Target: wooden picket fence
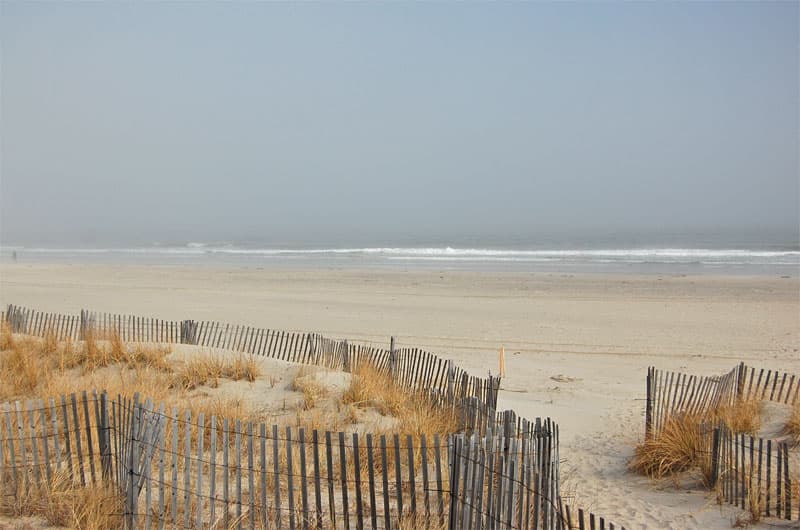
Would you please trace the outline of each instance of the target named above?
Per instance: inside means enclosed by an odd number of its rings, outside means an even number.
[[[715,484],[722,499],[747,511],[755,507],[765,516],[788,520],[800,520],[800,497],[795,480],[800,476],[797,461],[790,461],[789,444],[733,432],[723,423],[715,430],[713,456],[717,471]]]
[[[421,436],[322,432],[229,421],[155,405],[151,399],[111,397],[104,392],[91,391],[60,398],[0,404],[0,484],[3,495],[13,495],[22,489],[49,484],[56,473],[65,473],[75,486],[104,481],[118,487],[124,506],[120,515],[127,528],[324,528],[500,528],[551,529],[564,528],[557,502],[558,472],[557,429],[550,420],[523,423],[527,435],[518,436],[513,425],[503,429],[514,434],[510,439],[503,434],[453,434],[444,439]]]
[[[116,425],[112,421],[111,402],[105,393],[84,391],[80,394],[10,403],[0,404],[0,489],[3,495],[12,495],[24,488],[39,485],[56,479],[84,486],[114,477],[114,470],[118,469],[115,457],[120,446]]]
[[[710,487],[716,488],[720,499],[747,510],[759,510],[764,516],[790,520],[800,520],[800,497],[797,480],[800,475],[800,464],[797,459],[790,458],[788,443],[754,437],[743,433],[733,432],[724,422],[700,424],[701,437],[706,448],[703,452],[712,472]],[[800,382],[795,376],[783,372],[751,368],[741,363],[723,376],[701,377],[649,368],[647,373],[646,436],[656,437],[670,418],[682,415],[692,415],[711,418],[714,411],[724,406],[735,406],[738,401],[767,400],[793,406],[797,403]]]
[[[376,369],[386,371],[403,386],[413,390],[426,390],[462,411],[461,417],[465,425],[481,433],[485,432],[488,421],[494,421],[500,378],[495,376],[483,378],[471,375],[451,361],[417,348],[394,349],[393,345],[388,349],[350,343],[346,340],[334,340],[315,333],[302,333],[194,320],[171,321],[147,317],[93,312],[82,310],[79,315],[64,315],[42,312],[9,304],[4,316],[13,332],[45,337],[51,335],[60,340],[83,340],[88,334],[101,339],[118,335],[123,341],[138,342],[181,343],[253,354],[295,363],[308,364],[351,372],[364,363],[372,364]]]
[[[3,317],[13,332],[75,340],[119,336],[123,341],[192,344],[353,372],[364,362],[386,372],[410,390],[425,390],[443,406],[454,407],[459,413],[461,433],[431,440],[407,436],[321,432],[235,422],[157,407],[149,400],[111,398],[103,392],[61,398],[62,408],[51,398],[50,407],[18,404],[4,404],[8,436],[0,432],[0,478],[12,477],[15,488],[19,477],[42,479],[41,470],[55,458],[55,467],[67,466],[84,485],[87,480],[111,480],[125,498],[124,520],[127,527],[266,528],[270,526],[296,528],[468,528],[560,530],[584,527],[584,511],[573,514],[559,502],[558,426],[549,419],[529,421],[510,411],[496,411],[499,377],[478,378],[431,353],[415,348],[395,349],[393,338],[389,350],[331,339],[314,333],[299,333],[192,320],[175,321],[81,310],[79,315],[60,315],[9,305]],[[30,430],[30,435],[14,438],[21,425]],[[592,529],[596,517],[587,513]],[[75,431],[77,439],[62,437]]]
[[[698,376],[681,373],[662,371],[650,366],[648,370],[646,384],[646,398],[645,429],[646,437],[652,436],[660,431],[671,417],[677,415],[691,415],[704,416],[711,410],[727,405],[732,405],[736,399],[740,373],[738,366],[731,371],[721,376]]]
[[[734,405],[737,400],[765,400],[792,405],[797,404],[800,393],[800,380],[794,375],[783,372],[753,368],[741,363],[729,372],[720,376],[700,376],[659,370],[653,367],[648,368],[646,383],[646,437],[659,432],[671,416],[685,414],[702,416],[721,407]]]
[[[800,397],[800,380],[793,374],[770,370],[758,369],[751,367],[746,367],[743,362],[739,367],[740,381],[740,394],[743,399],[769,400],[774,402],[795,405]]]
[[[617,528],[613,522],[607,521],[604,517],[595,515],[594,513],[586,512],[582,509],[573,510],[569,505],[562,504],[559,507],[561,515],[561,520],[559,530],[616,530]],[[620,526],[619,530],[625,530],[625,526]]]

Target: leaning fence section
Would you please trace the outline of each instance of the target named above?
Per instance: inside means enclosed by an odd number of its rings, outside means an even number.
[[[789,443],[755,437],[741,433],[736,433],[723,424],[715,430],[712,455],[715,472],[715,485],[720,496],[724,501],[750,511],[756,511],[763,516],[789,520],[800,520],[800,495],[797,490],[797,481],[800,477],[800,469],[796,460],[790,460]]]
[[[421,436],[324,432],[233,421],[173,410],[156,409],[151,402],[140,403],[138,399],[120,405],[133,420],[133,453],[122,457],[123,467],[133,463],[129,474],[139,479],[127,484],[125,517],[134,528],[156,526],[206,528],[399,528],[411,520],[420,524],[415,528],[440,528],[446,523],[450,504],[450,440]]]
[[[110,420],[110,401],[105,393],[98,394],[95,390],[89,393],[72,394],[58,398],[39,399],[0,404],[0,489],[3,495],[13,495],[26,488],[43,486],[55,481],[62,485],[73,484],[84,486],[104,480],[117,480],[119,469],[112,457],[120,448],[120,439],[114,435],[114,426]]]
[[[52,399],[0,404],[0,482],[4,495],[17,495],[27,489],[50,484],[60,476],[76,487],[98,482],[117,487],[125,528],[374,528],[432,528],[565,529],[558,503],[558,428],[548,420],[538,420],[521,436],[510,427],[480,437],[477,433],[441,436],[328,432],[245,422],[173,409],[139,397],[109,396],[104,392],[90,391]]]
[[[734,431],[719,418],[718,412],[725,407],[734,407],[745,401],[769,401],[796,406],[800,381],[793,375],[782,372],[753,368],[741,363],[723,376],[700,377],[649,368],[646,381],[647,402],[646,407],[646,437],[656,437],[672,417],[691,416],[698,418],[703,457],[707,459],[710,486],[716,490],[719,499],[762,516],[791,520],[800,520],[800,460],[790,452],[790,445],[784,440],[765,439]]]
[[[500,378],[491,376],[484,378],[475,376],[456,366],[452,361],[417,348],[394,348],[393,344],[388,350],[324,337],[320,334],[284,331],[256,327],[190,320],[174,321],[129,315],[102,313],[84,310],[78,315],[71,316],[42,312],[9,304],[4,315],[13,332],[42,336],[51,335],[60,340],[82,340],[90,336],[101,339],[117,336],[125,341],[140,342],[178,343],[235,351],[268,357],[289,362],[314,365],[352,372],[364,364],[370,364],[376,369],[388,373],[401,385],[412,390],[429,392],[439,401],[457,408],[463,427],[483,434],[495,415]]]
[[[563,527],[558,504],[558,429],[550,420],[538,420],[520,435],[509,427],[512,437],[499,433],[450,435],[446,438],[418,436],[311,431],[228,420],[155,407],[151,401],[117,399],[116,407],[124,421],[120,430],[130,434],[120,457],[126,501],[125,515],[132,528],[156,526],[267,528],[442,528],[557,529]]]
[[[678,415],[689,415],[702,416],[719,407],[733,405],[739,394],[741,371],[740,365],[722,376],[698,376],[682,373],[659,370],[653,367],[648,369],[646,381],[646,405],[645,420],[646,438],[661,431],[671,417]]]
[[[794,405],[798,403],[800,392],[800,379],[796,379],[796,375],[778,371],[759,369],[742,364],[740,366],[740,394],[746,399],[767,400],[779,403]]]
[[[451,438],[452,462],[450,489],[451,499],[449,519],[451,528],[534,528],[560,528],[562,521],[557,501],[558,445],[556,432],[538,422],[535,435],[509,438],[502,434],[479,437],[475,435],[459,435]]]
[[[792,405],[797,405],[800,393],[800,379],[793,374],[778,371],[759,369],[740,363],[729,372],[719,376],[698,376],[649,368],[646,381],[646,436],[660,432],[670,417],[677,415],[691,415],[704,416],[722,407],[735,405],[737,401],[763,400]]]

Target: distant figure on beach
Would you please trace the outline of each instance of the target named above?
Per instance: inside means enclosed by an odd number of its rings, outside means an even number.
[[[17,261],[17,253],[18,252],[14,251],[12,253],[12,261],[15,262]]]

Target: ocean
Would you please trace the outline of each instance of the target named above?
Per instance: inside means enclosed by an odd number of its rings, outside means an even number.
[[[653,243],[629,238],[624,242],[607,238],[593,241],[558,241],[551,239],[543,241],[507,240],[500,244],[491,240],[462,240],[452,244],[410,244],[382,246],[264,244],[256,242],[186,242],[166,244],[51,247],[28,245],[5,245],[0,248],[0,259],[4,262],[30,263],[159,265],[297,268],[410,269],[536,272],[591,272],[614,273],[778,275],[798,276],[800,272],[800,244],[789,240],[742,238],[738,241],[706,240],[692,246],[677,238]]]

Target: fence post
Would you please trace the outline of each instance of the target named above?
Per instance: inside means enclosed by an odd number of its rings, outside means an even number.
[[[447,360],[447,396],[452,405],[454,405],[454,372],[452,360]]]
[[[141,413],[139,401],[139,394],[136,393],[132,404],[133,410],[131,415],[130,438],[126,441],[128,445],[128,458],[126,463],[125,502],[126,507],[124,517],[125,527],[130,530],[136,530],[137,493],[136,464],[139,459],[137,438],[139,434],[140,426]]]
[[[79,340],[85,340],[85,336],[87,321],[86,310],[81,309],[80,315]]]
[[[709,489],[713,489],[715,487],[718,480],[719,472],[719,458],[720,454],[719,450],[720,446],[720,427],[715,427],[713,431],[711,459],[711,473]]]
[[[102,476],[104,480],[108,480],[111,475],[111,464],[110,441],[108,414],[108,407],[107,394],[104,390],[98,397],[100,400],[100,420],[97,426],[97,431],[100,450]]]
[[[737,379],[736,396],[737,400],[741,398],[743,394],[746,371],[744,362],[741,362],[738,367],[737,372]]]
[[[450,460],[450,468],[449,472],[450,480],[450,496],[449,500],[450,502],[448,520],[448,530],[459,530],[457,526],[458,500],[459,475],[461,450],[461,438],[457,435],[451,435],[449,445],[452,452]]]
[[[395,340],[394,336],[390,336],[390,354],[389,373],[392,378],[396,378],[397,374],[397,361],[395,347]]]
[[[195,345],[197,344],[196,331],[196,323],[192,320],[183,320],[180,324],[180,344],[188,344]]]
[[[653,367],[649,367],[648,370],[646,380],[646,412],[645,439],[650,439],[652,428],[652,409],[653,405],[652,394],[652,385]]]

